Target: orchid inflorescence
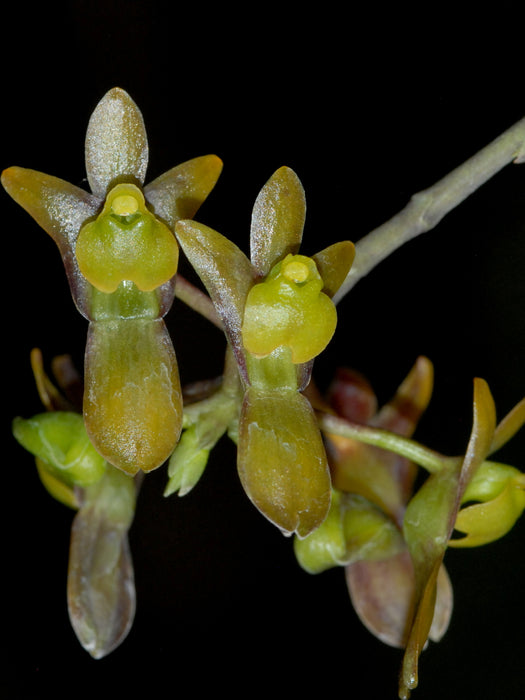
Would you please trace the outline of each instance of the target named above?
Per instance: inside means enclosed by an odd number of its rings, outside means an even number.
[[[405,699],[418,682],[418,660],[429,639],[437,641],[445,634],[452,611],[452,586],[443,562],[446,548],[479,546],[508,533],[525,508],[525,475],[517,469],[488,459],[525,424],[525,399],[497,424],[493,399],[486,381],[474,379],[473,429],[464,456],[445,456],[414,441],[412,435],[432,396],[433,372],[431,360],[421,356],[390,402],[380,408],[366,378],[346,367],[338,370],[327,395],[321,397],[312,380],[313,361],[328,345],[337,327],[336,301],[346,292],[356,251],[350,240],[335,242],[309,257],[301,251],[306,199],[299,178],[290,168],[281,167],[266,182],[256,200],[252,214],[249,257],[227,237],[192,219],[219,179],[222,163],[215,155],[199,157],[174,167],[144,187],[149,148],[141,112],[126,92],[115,87],[103,97],[90,119],[86,140],[86,170],[91,192],[37,171],[11,166],[1,176],[6,191],[51,235],[60,250],[74,302],[89,323],[83,377],[76,373],[67,356],[54,360],[53,369],[58,389],[45,372],[40,351],[31,352],[33,373],[45,411],[33,417],[13,420],[14,437],[34,456],[41,481],[52,496],[76,511],[72,531],[67,593],[70,618],[79,642],[96,659],[108,654],[125,639],[134,618],[135,596],[128,532],[133,519],[137,492],[144,475],[168,462],[165,495],[188,493],[199,482],[215,444],[226,433],[236,445],[239,480],[252,504],[285,535],[293,536],[295,557],[305,571],[316,574],[335,566],[344,568],[351,601],[366,627],[386,644],[405,649],[399,693]],[[227,341],[223,373],[196,397],[181,388],[175,352],[164,319],[177,295],[223,330]],[[180,250],[203,282],[207,296],[177,272]],[[429,475],[416,490],[421,468]]]

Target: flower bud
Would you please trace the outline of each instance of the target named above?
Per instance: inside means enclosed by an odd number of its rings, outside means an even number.
[[[318,573],[335,566],[345,566],[360,561],[377,561],[389,558],[401,551],[405,547],[401,534],[391,519],[364,498],[356,495],[343,494],[335,489],[332,494],[332,502],[329,514],[320,527],[303,540],[294,542],[295,554],[301,566],[310,573]]]
[[[13,422],[13,434],[19,443],[44,463],[50,474],[69,485],[85,487],[97,482],[105,473],[107,465],[104,459],[95,450],[88,437],[82,416],[78,413],[57,411],[39,414],[29,419],[16,418]]]

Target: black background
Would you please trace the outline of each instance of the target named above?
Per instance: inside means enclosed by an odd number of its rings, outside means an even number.
[[[2,140],[0,168],[19,165],[47,172],[86,187],[82,147],[88,118],[105,91],[117,85],[127,90],[143,111],[150,143],[149,179],[191,157],[215,152],[224,162],[224,174],[197,218],[247,247],[251,208],[257,192],[281,164],[295,168],[307,192],[308,212],[303,251],[308,254],[345,237],[356,240],[400,210],[414,192],[428,187],[525,115],[522,62],[512,3],[499,3],[462,19],[444,4],[437,10],[384,9],[376,4],[347,11],[330,2],[306,11],[302,4],[181,6],[159,2],[75,2],[32,8],[14,7],[2,30]],[[165,469],[147,476],[131,534],[138,598],[136,622],[126,642],[105,660],[93,661],[79,646],[68,623],[65,591],[71,511],[49,498],[38,481],[31,457],[15,444],[8,426],[13,415],[29,416],[41,410],[28,365],[30,348],[40,346],[46,358],[69,351],[81,367],[86,323],[74,309],[55,245],[7,195],[0,195],[4,267],[3,401],[3,646],[0,688],[5,698],[120,696],[147,688],[150,695],[227,692],[231,695],[331,693],[353,698],[395,698],[401,653],[377,642],[359,623],[349,603],[342,570],[311,577],[296,565],[290,543],[257,513],[238,486],[233,447],[225,440],[216,448],[201,483],[187,497],[164,499]],[[524,350],[525,166],[509,166],[430,232],[404,247],[359,284],[339,306],[340,323],[334,342],[316,364],[317,382],[325,387],[337,365],[351,365],[369,376],[381,401],[388,399],[420,353],[435,362],[436,393],[416,437],[449,455],[463,452],[470,432],[472,377],[482,376],[490,383],[501,418],[525,393]],[[476,550],[447,552],[446,562],[454,585],[456,609],[444,640],[423,653],[418,699],[524,697],[524,520],[503,541]],[[224,343],[219,333],[176,302],[168,317],[184,383],[220,373]],[[524,469],[525,434],[519,434],[500,458]]]

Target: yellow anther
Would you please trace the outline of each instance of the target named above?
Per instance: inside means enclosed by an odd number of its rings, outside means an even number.
[[[289,280],[295,283],[302,283],[309,279],[310,271],[308,267],[305,263],[298,261],[292,261],[286,264],[282,272],[285,277]]]
[[[135,197],[129,194],[122,194],[124,195],[119,195],[114,198],[111,203],[111,209],[114,214],[120,216],[128,216],[136,213],[139,208],[139,203]]]

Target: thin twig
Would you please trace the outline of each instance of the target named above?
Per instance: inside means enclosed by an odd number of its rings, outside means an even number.
[[[188,306],[208,320],[223,331],[223,324],[210,298],[203,292],[179,274],[176,275],[175,296],[182,301]]]
[[[510,162],[525,163],[525,117],[468,160],[429,188],[414,195],[407,206],[399,213],[357,242],[355,261],[344,283],[334,297],[335,304],[341,300],[360,279],[366,275],[380,262],[405,243],[436,226],[442,218]]]
[[[319,419],[320,426],[323,432],[352,439],[393,452],[407,458],[432,473],[439,472],[448,467],[452,459],[428,448],[410,439],[383,429],[352,423],[330,414],[320,414]]]

